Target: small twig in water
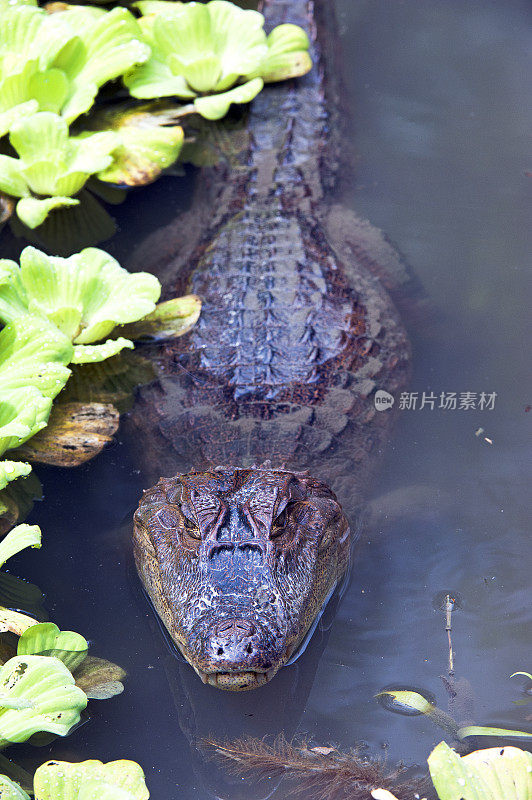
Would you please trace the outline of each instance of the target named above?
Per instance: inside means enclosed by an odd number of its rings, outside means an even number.
[[[454,601],[448,593],[445,602],[446,624],[446,628],[448,639],[448,645],[449,649],[448,653],[448,673],[451,678],[454,676],[454,660],[452,642],[451,634],[452,628],[452,624],[451,617],[454,606]]]

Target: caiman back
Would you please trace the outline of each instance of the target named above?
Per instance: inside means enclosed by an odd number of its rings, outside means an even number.
[[[337,41],[330,5],[306,0],[270,0],[263,5],[268,29],[284,21],[304,26],[311,38],[314,69],[301,80],[267,86],[253,103],[247,119],[243,146],[222,163],[200,171],[194,204],[186,216],[151,239],[144,251],[152,253],[149,267],[164,278],[166,295],[195,293],[203,300],[201,319],[191,333],[156,352],[157,382],[142,391],[132,416],[150,478],[217,465],[247,466],[267,461],[299,470],[307,469],[333,487],[345,505],[358,504],[389,432],[393,411],[377,412],[373,400],[377,388],[396,394],[408,379],[409,339],[379,275],[384,274],[391,253],[380,232],[334,205],[333,185],[338,163],[338,102],[334,69]]]

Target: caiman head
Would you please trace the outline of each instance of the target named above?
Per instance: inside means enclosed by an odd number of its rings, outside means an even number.
[[[246,469],[220,468],[206,472],[193,472],[162,480],[144,494],[134,518],[134,549],[138,571],[153,604],[180,651],[205,683],[227,690],[247,690],[266,684],[296,652],[347,566],[349,554],[349,525],[333,492],[326,485],[304,473],[255,467]]]

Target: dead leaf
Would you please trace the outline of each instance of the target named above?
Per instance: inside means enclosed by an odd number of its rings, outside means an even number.
[[[73,403],[54,405],[47,427],[15,451],[18,457],[34,462],[43,463],[66,467],[73,467],[84,463],[96,456],[111,439],[119,424],[119,413],[112,404],[96,403]]]
[[[106,660],[91,656],[88,656],[75,672],[76,685],[83,690],[90,699],[107,699],[121,693],[124,689],[122,682],[127,673],[119,666]]]

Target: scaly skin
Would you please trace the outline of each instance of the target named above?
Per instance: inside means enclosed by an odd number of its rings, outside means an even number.
[[[333,53],[320,53],[313,43],[314,70],[301,81],[267,87],[252,105],[242,148],[225,165],[202,171],[199,193],[181,227],[173,225],[144,250],[158,252],[160,271],[171,293],[196,293],[203,301],[202,317],[191,334],[165,347],[156,357],[160,381],[143,393],[134,415],[148,472],[178,476],[160,481],[142,500],[135,518],[135,557],[143,583],[174,640],[202,678],[225,689],[254,688],[270,678],[289,659],[347,566],[348,524],[330,484],[351,516],[361,501],[379,452],[388,438],[392,412],[375,413],[372,394],[377,387],[395,394],[406,382],[409,360],[408,339],[378,273],[399,261],[380,233],[350,214],[329,205],[326,195],[335,171],[337,149],[331,133],[335,126],[336,91],[326,72]],[[287,20],[305,26],[331,52],[335,39],[329,9],[306,0],[269,0],[264,7],[268,28]],[[300,474],[308,468],[317,479]]]

